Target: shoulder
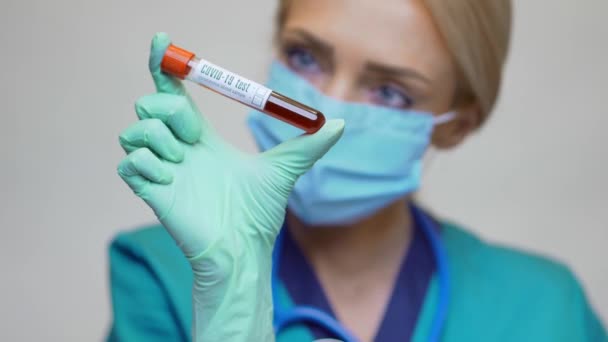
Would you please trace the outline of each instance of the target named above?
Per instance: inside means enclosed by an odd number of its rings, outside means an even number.
[[[110,263],[111,268],[116,268],[126,270],[129,268],[142,267],[154,274],[154,278],[159,281],[168,280],[189,284],[191,280],[191,272],[189,264],[174,241],[162,225],[150,225],[127,231],[124,231],[116,235],[111,242],[109,247]]]
[[[490,277],[505,285],[511,284],[516,287],[529,290],[535,288],[544,288],[551,283],[551,289],[558,291],[567,290],[576,280],[570,269],[562,263],[554,259],[534,253],[515,248],[487,242],[459,226],[449,223],[443,223],[443,236],[450,259],[456,269],[466,268],[468,274],[482,276],[487,279]]]
[[[191,301],[190,297],[192,280],[191,270],[187,261],[171,237],[161,225],[154,225],[119,233],[114,237],[109,246],[110,283],[113,317],[113,323],[108,341],[127,340],[144,340],[148,341],[169,340],[186,340],[190,328],[191,314]]]
[[[563,263],[551,258],[534,253],[487,242],[458,226],[446,222],[442,226],[442,236],[447,250],[452,281],[453,302],[452,329],[459,329],[475,322],[484,322],[484,328],[475,330],[479,333],[486,331],[491,341],[497,331],[512,331],[511,335],[523,338],[535,337],[539,340],[568,340],[593,341],[597,336],[606,337],[600,322],[585,297],[584,291],[572,271]],[[528,335],[518,336],[525,331]]]
[[[112,246],[128,248],[137,250],[161,248],[162,249],[173,247],[174,243],[170,236],[163,227],[163,226],[159,224],[157,225],[153,225],[145,226],[134,229],[123,231],[117,234],[113,239],[110,246]]]

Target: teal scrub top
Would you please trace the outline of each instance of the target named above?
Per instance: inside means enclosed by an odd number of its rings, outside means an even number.
[[[486,243],[456,225],[443,222],[441,236],[448,255],[451,283],[451,299],[441,341],[445,342],[476,341],[581,341],[597,342],[608,341],[607,333],[586,300],[583,290],[570,270],[565,266],[542,257]],[[161,225],[119,234],[110,244],[110,278],[113,319],[107,341],[191,341],[191,328],[192,308],[191,297],[192,277],[190,266],[174,242]],[[437,279],[433,276],[413,336],[412,341],[427,341],[438,294]],[[292,325],[276,336],[278,342],[313,342],[313,337],[303,325]],[[286,306],[292,305],[289,293],[280,285],[280,297]]]

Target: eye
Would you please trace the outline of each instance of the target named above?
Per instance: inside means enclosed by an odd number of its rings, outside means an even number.
[[[315,74],[321,72],[321,67],[319,63],[315,57],[312,52],[305,48],[301,47],[289,47],[285,49],[285,54],[287,61],[288,66],[294,71],[300,74],[306,75],[307,74]]]
[[[378,105],[394,108],[402,109],[411,107],[413,104],[413,100],[399,87],[394,85],[386,84],[375,88],[371,90],[371,102]]]

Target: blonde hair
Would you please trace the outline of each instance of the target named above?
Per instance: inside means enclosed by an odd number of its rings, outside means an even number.
[[[455,105],[477,103],[480,110],[480,124],[486,120],[495,105],[500,89],[502,78],[502,71],[508,52],[511,28],[511,0],[425,0],[427,7],[434,19],[436,25],[444,39],[458,69],[458,88],[456,92]],[[283,25],[286,19],[288,8],[294,0],[280,0],[277,20],[280,29]]]

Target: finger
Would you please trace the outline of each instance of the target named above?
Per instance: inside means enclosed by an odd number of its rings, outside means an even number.
[[[342,134],[344,129],[344,121],[340,119],[328,120],[320,130],[313,134],[309,135],[303,135],[284,142],[263,153],[262,157],[269,160],[280,170],[292,175],[294,180],[309,170],[314,164],[319,159],[338,141]]]
[[[186,97],[179,95],[158,93],[140,97],[135,104],[135,111],[140,119],[158,119],[165,123],[177,138],[185,142],[192,144],[200,140],[202,132],[203,124],[208,127],[208,123],[204,123],[200,114],[193,107],[191,103]]]
[[[144,195],[144,190],[152,183],[164,185],[172,183],[173,179],[173,175],[169,167],[165,164],[147,148],[142,148],[132,152],[123,159],[119,164],[117,170],[120,176],[133,190],[139,196]]]
[[[158,92],[180,95],[185,95],[186,91],[181,81],[177,78],[162,72],[160,66],[165,52],[171,43],[169,36],[163,32],[155,34],[152,40],[149,59],[149,69],[152,75],[156,88]]]
[[[148,148],[163,159],[176,163],[183,161],[184,155],[184,149],[166,125],[160,119],[146,119],[137,122],[126,129],[120,134],[119,139],[120,143],[124,150],[128,153],[132,152],[140,148]]]

